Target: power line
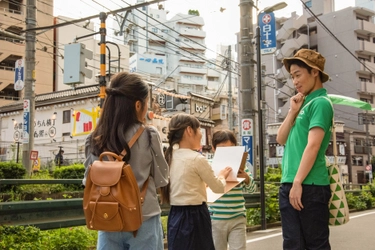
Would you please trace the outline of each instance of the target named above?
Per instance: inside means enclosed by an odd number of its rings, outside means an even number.
[[[21,33],[27,32],[28,31],[32,31],[45,30],[57,28],[76,23],[83,22],[91,19],[98,18],[100,17],[100,13],[99,15],[94,15],[78,19],[75,19],[67,22],[54,25],[47,26],[34,28],[22,30]],[[106,15],[115,14],[118,12],[122,12],[130,10],[144,6],[162,1],[167,1],[165,0],[151,0],[153,1],[136,4],[132,6],[115,10],[110,12],[107,12]]]
[[[367,67],[365,63],[364,63],[345,46],[330,30],[315,14],[306,4],[306,3],[301,0],[300,0],[303,5],[305,8],[315,19],[328,34],[343,47],[346,51],[370,72],[374,75],[375,74],[372,70]]]

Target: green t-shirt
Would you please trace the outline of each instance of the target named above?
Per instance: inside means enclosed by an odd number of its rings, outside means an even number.
[[[295,177],[308,141],[308,136],[309,130],[315,127],[319,127],[323,129],[325,133],[322,143],[313,166],[303,182],[303,184],[316,185],[329,185],[328,172],[326,166],[325,153],[330,140],[333,114],[332,104],[328,98],[326,89],[322,88],[313,92],[307,96],[292,128],[286,142],[282,163],[282,183],[292,183]]]

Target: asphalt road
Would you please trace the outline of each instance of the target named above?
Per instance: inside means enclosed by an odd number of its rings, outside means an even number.
[[[350,220],[347,224],[340,226],[330,226],[330,241],[332,250],[366,250],[375,249],[375,209],[358,212],[350,213]],[[270,250],[278,250],[282,249],[282,236],[281,227],[250,232],[247,235],[247,249]]]

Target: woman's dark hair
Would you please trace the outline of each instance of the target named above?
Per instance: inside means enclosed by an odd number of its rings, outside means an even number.
[[[237,145],[237,141],[233,132],[229,130],[219,130],[221,131],[217,131],[213,134],[212,141],[212,145],[215,150],[216,150],[217,145],[224,142],[229,141],[233,143],[235,145]]]
[[[173,155],[173,146],[181,141],[183,137],[184,132],[187,127],[191,127],[196,133],[199,128],[200,124],[198,119],[192,115],[184,113],[180,113],[173,116],[169,123],[168,129],[168,133],[167,137],[168,139],[169,145],[165,152],[165,158],[169,166],[171,167],[171,163]],[[170,189],[170,183],[166,186],[161,188],[162,200],[163,204],[164,202],[169,203],[170,201],[170,197],[169,193]]]
[[[288,71],[290,71],[291,64],[292,66],[293,64],[299,66],[299,67],[307,69],[307,70],[310,75],[313,68],[308,65],[304,62],[300,60],[296,59],[292,59],[294,60],[290,60],[289,65],[288,63],[289,67]],[[323,80],[323,76],[320,70],[319,72],[319,76],[321,81],[323,81],[322,78]]]
[[[100,118],[97,126],[92,133],[91,140],[91,148],[94,155],[99,156],[104,151],[110,151],[119,154],[125,148],[127,152],[125,158],[126,162],[130,159],[131,155],[129,147],[125,137],[126,131],[135,124],[141,123],[138,119],[136,109],[136,102],[140,101],[143,109],[147,104],[147,98],[149,94],[149,86],[143,81],[139,75],[133,73],[121,72],[114,76],[111,80],[110,86],[106,90],[107,95],[100,113]]]

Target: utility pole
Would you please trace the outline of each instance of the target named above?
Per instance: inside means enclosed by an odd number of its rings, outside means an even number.
[[[232,85],[231,78],[232,80],[231,73],[231,45],[229,45],[228,48],[228,52],[227,67],[229,80],[228,81],[228,116],[229,130],[233,131],[233,123],[232,104]]]
[[[24,104],[23,137],[23,153],[22,162],[28,176],[32,175],[31,174],[31,166],[30,153],[34,146],[34,137],[35,95],[34,91],[35,85],[35,54],[36,32],[35,30],[25,31],[25,39],[26,43],[25,48],[25,72],[26,70],[25,79]],[[35,0],[27,0],[26,7],[26,30],[32,29],[36,27],[36,9]]]
[[[105,20],[106,22],[107,15],[105,12],[101,12],[99,16],[101,22],[100,25],[100,53],[100,72],[99,81],[100,91],[99,95],[100,99],[100,108],[102,108],[106,94],[105,92],[106,86],[106,67],[105,63],[106,45],[106,25]]]
[[[254,99],[255,101],[254,92],[254,50],[252,42],[253,36],[253,0],[240,0],[240,35],[239,40],[240,48],[240,68],[241,72],[240,91],[240,112],[242,145],[248,140],[248,144],[246,146],[250,157],[250,162],[254,167],[253,175],[254,179],[257,179],[256,165],[251,159],[255,159],[254,154],[255,150],[253,150],[256,141],[255,133],[249,136],[244,137],[244,120],[251,126],[251,130],[256,127],[254,124],[255,120],[254,109]],[[252,140],[247,139],[252,137]],[[250,125],[248,121],[251,121]]]

